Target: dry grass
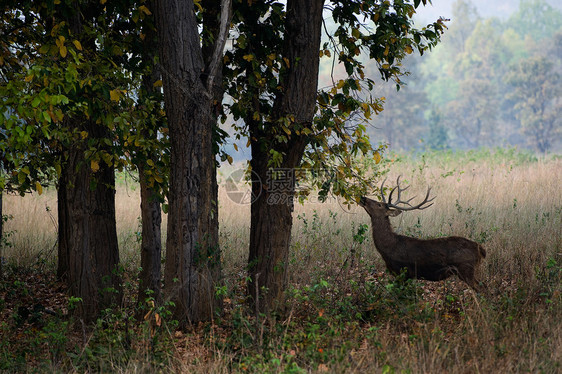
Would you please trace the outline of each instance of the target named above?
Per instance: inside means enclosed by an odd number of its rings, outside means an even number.
[[[384,266],[369,237],[362,245],[352,239],[359,226],[369,222],[366,212],[358,209],[346,210],[335,200],[322,204],[311,202],[296,206],[289,276],[290,290],[286,312],[273,319],[241,316],[245,265],[247,258],[249,226],[249,205],[238,205],[229,199],[224,188],[220,192],[221,247],[223,251],[223,273],[228,290],[225,314],[217,325],[196,328],[190,338],[171,335],[176,350],[171,364],[176,371],[217,373],[236,371],[296,372],[300,369],[315,372],[421,372],[425,373],[554,372],[562,370],[562,189],[562,160],[558,158],[527,160],[514,155],[466,154],[462,156],[440,154],[421,159],[399,159],[390,163],[389,181],[399,175],[420,196],[429,184],[437,198],[432,209],[402,214],[392,222],[398,232],[420,237],[458,235],[482,242],[488,254],[479,274],[491,289],[490,296],[477,296],[457,279],[439,283],[420,282],[401,284],[382,274]],[[52,190],[42,196],[4,197],[4,212],[14,216],[5,227],[6,232],[17,230],[9,239],[13,246],[3,250],[8,262],[29,265],[37,259],[37,251],[54,262],[56,238],[56,198]],[[117,222],[123,260],[134,269],[138,263],[139,198],[131,183],[121,185],[117,192]],[[361,256],[358,269],[345,268],[352,247]],[[139,358],[118,370],[135,372],[145,367]],[[221,171],[224,178],[232,169]]]

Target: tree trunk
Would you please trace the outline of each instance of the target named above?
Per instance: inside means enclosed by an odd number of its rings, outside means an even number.
[[[69,243],[68,243],[70,224],[68,216],[67,185],[67,175],[68,171],[66,165],[61,168],[61,174],[58,181],[57,190],[58,224],[58,255],[57,278],[60,280],[66,280],[68,275],[69,267]],[[66,161],[60,161],[64,163]]]
[[[268,155],[260,151],[258,147],[252,146],[252,153],[251,168],[259,177],[260,181],[252,180],[252,190],[253,196],[258,196],[251,206],[250,247],[248,264],[250,275],[248,290],[254,302],[256,310],[265,311],[276,309],[280,305],[287,280],[287,270],[290,241],[293,219],[292,214],[294,206],[293,200],[295,187],[292,179],[294,170],[300,163],[304,149],[305,142],[292,142],[294,145],[286,156],[282,166],[278,171],[286,174],[282,176],[278,183],[272,179],[271,170],[267,165]],[[274,188],[264,188],[266,184]]]
[[[214,233],[216,222],[216,205],[212,175],[216,172],[212,144],[212,96],[206,88],[201,75],[205,71],[197,24],[192,1],[171,0],[158,2],[156,13],[160,55],[164,88],[164,98],[171,142],[171,164],[169,194],[169,205],[166,261],[164,279],[164,291],[166,299],[175,303],[174,317],[182,324],[211,319],[218,304],[215,295],[215,286],[220,272],[219,249]]]
[[[215,137],[218,126],[218,117],[222,107],[224,92],[222,69],[222,54],[221,54],[215,80],[215,84],[211,87],[206,87],[211,95],[211,109],[206,128],[211,131],[211,155],[210,164],[205,169],[205,174],[204,179],[209,181],[210,189],[210,195],[208,198],[210,211],[203,223],[202,232],[207,234],[207,241],[213,248],[212,252],[214,257],[212,261],[214,265],[210,268],[212,278],[217,284],[221,278],[221,253],[219,245],[218,194],[217,169],[218,165],[216,158],[218,151],[218,141]],[[203,42],[202,48],[203,60],[206,67],[206,74],[210,74],[208,70],[212,63],[213,54],[220,31],[220,19],[222,10],[220,4],[221,0],[203,0],[203,6],[205,10],[203,14],[203,35],[210,35]],[[222,299],[215,299],[216,308],[222,309]]]
[[[290,239],[292,227],[293,199],[295,188],[293,177],[294,169],[299,166],[307,143],[306,137],[292,133],[287,143],[277,144],[275,150],[283,152],[284,156],[280,171],[285,174],[278,184],[272,177],[267,164],[269,157],[269,148],[261,146],[260,141],[269,135],[262,132],[255,126],[250,125],[250,136],[252,140],[252,171],[256,172],[261,179],[261,183],[252,182],[253,196],[259,196],[251,208],[251,225],[249,263],[250,280],[248,286],[249,293],[254,301],[257,310],[266,311],[277,307],[281,302],[286,283]],[[324,0],[289,0],[287,5],[285,47],[284,54],[290,63],[290,67],[280,79],[283,92],[276,98],[275,109],[279,119],[290,115],[294,116],[296,124],[309,128],[315,114],[319,64],[319,57],[323,4]]]
[[[0,279],[2,279],[3,275],[3,267],[2,269],[4,259],[3,256],[3,207],[2,202],[3,204],[3,190],[4,189],[0,190]]]
[[[87,139],[76,138],[66,151],[68,159],[63,163],[61,177],[59,181],[59,253],[62,257],[59,261],[59,275],[64,275],[66,270],[69,295],[81,299],[76,304],[75,313],[86,322],[94,322],[102,310],[114,305],[120,305],[122,297],[120,278],[119,257],[115,211],[115,183],[114,166],[109,166],[103,161],[98,162],[99,169],[94,173],[91,166],[91,160],[85,158],[85,150],[93,145],[88,142],[93,141],[98,151],[104,151],[111,154],[111,149],[103,140],[112,138],[109,128],[102,124],[80,117],[68,119],[65,123],[71,133],[77,129],[75,133],[83,131],[87,134]],[[72,3],[73,11],[65,16],[74,35],[79,38],[82,33],[82,17],[88,17],[78,3]],[[93,51],[95,47],[93,41],[82,41],[82,45]]]
[[[68,259],[69,263],[68,273],[69,295],[83,300],[77,304],[77,314],[87,322],[94,321],[102,309],[115,305],[120,305],[122,295],[120,287],[119,256],[115,215],[115,187],[114,169],[103,162],[99,162],[99,170],[93,174],[89,161],[84,158],[84,144],[75,144],[69,151],[66,184],[58,188],[65,188],[68,229],[59,226],[59,230],[67,230]],[[95,139],[109,136],[107,128],[93,123],[87,123],[84,129]]]
[[[161,302],[161,252],[162,248],[161,239],[161,207],[157,196],[154,192],[148,185],[143,167],[139,165],[139,177],[141,193],[141,208],[142,230],[141,255],[141,270],[139,276],[139,290],[138,301],[142,303],[147,297],[153,297],[157,302]]]
[[[149,296],[153,297],[157,302],[161,302],[161,253],[162,249],[161,228],[162,213],[158,194],[149,186],[144,169],[145,163],[137,165],[141,194],[142,241],[141,246],[141,271],[139,275],[139,289],[138,300],[141,304]],[[143,31],[145,35],[143,42],[143,60],[150,68],[150,74],[143,76],[141,95],[146,95],[147,99],[156,94],[154,84],[161,76],[159,68],[154,61],[158,51],[153,49],[157,42],[156,29],[150,24]],[[143,132],[143,138],[157,137],[158,129],[154,128],[152,132],[146,127]],[[147,159],[157,160],[159,156],[148,153]],[[157,112],[161,109],[157,106],[154,110],[154,116],[158,118]],[[150,9],[154,9],[154,1],[148,3]]]

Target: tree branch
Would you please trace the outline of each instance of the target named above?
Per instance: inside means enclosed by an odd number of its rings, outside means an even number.
[[[209,74],[207,80],[207,90],[211,92],[219,68],[222,66],[221,61],[225,45],[227,40],[232,13],[231,4],[232,0],[221,0],[221,10],[220,29],[215,43],[215,47],[209,66]]]

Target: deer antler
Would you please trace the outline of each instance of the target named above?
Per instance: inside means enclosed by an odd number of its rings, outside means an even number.
[[[432,202],[436,197],[429,199],[431,188],[429,186],[426,195],[423,201],[419,204],[414,206],[410,203],[415,197],[415,196],[405,201],[401,201],[401,194],[410,187],[402,188],[400,187],[399,182],[401,176],[398,176],[395,187],[391,191],[387,202],[384,196],[384,184],[386,181],[386,177],[383,181],[380,189],[382,202],[386,204],[388,208],[392,208],[403,211],[418,210],[422,210],[427,208],[434,204]],[[395,191],[397,191],[397,201],[394,203],[392,203],[392,196]],[[398,204],[402,204],[404,206],[398,206]]]

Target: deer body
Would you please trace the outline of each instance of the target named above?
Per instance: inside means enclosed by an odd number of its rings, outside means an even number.
[[[486,255],[484,248],[477,243],[465,238],[453,236],[449,237],[425,240],[399,235],[393,232],[389,217],[398,215],[404,210],[423,209],[422,205],[431,201],[427,199],[429,195],[429,191],[423,203],[415,207],[406,202],[411,208],[401,208],[391,204],[391,196],[388,203],[375,201],[367,198],[361,198],[360,204],[367,212],[371,218],[373,239],[377,250],[381,255],[389,271],[394,274],[399,274],[405,267],[408,278],[423,279],[434,281],[439,281],[456,274],[462,280],[475,290],[481,290],[475,278],[475,271],[480,262]]]

